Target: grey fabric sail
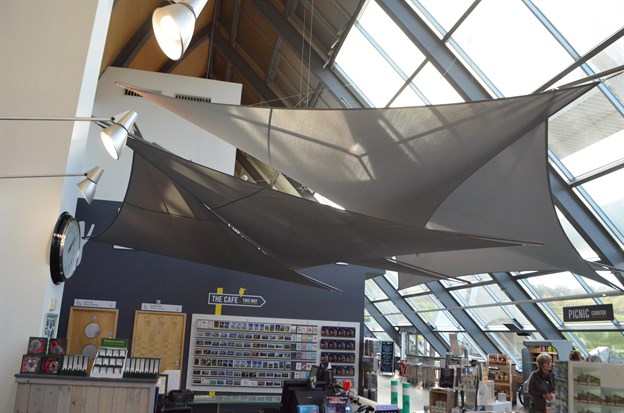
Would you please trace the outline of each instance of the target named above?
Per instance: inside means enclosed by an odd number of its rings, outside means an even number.
[[[250,154],[334,201],[349,211],[423,229],[439,229],[459,235],[468,234],[482,239],[515,242],[514,246],[469,250],[456,253],[448,250],[390,255],[395,268],[401,266],[412,273],[421,271],[415,282],[421,282],[424,274],[436,277],[496,271],[567,270],[604,282],[602,278],[582,260],[565,235],[557,219],[548,186],[547,163],[547,119],[565,106],[593,88],[595,83],[527,96],[447,105],[377,109],[278,109],[201,103],[177,99],[128,85],[122,85]],[[403,286],[411,284],[406,270],[401,277]],[[379,257],[360,257],[378,262]]]

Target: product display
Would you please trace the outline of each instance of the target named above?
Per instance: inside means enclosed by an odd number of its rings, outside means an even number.
[[[160,359],[156,358],[127,358],[125,364],[123,376],[125,378],[158,378],[160,366]]]
[[[510,364],[511,360],[506,354],[488,354],[488,362],[486,366],[488,380],[494,380],[494,398],[500,401],[512,401],[512,378],[513,372]],[[504,394],[505,400],[501,400],[501,394]]]
[[[359,323],[334,322],[326,325],[320,321],[308,320],[255,318],[247,317],[234,317],[193,314],[187,379],[188,387],[195,391],[215,391],[262,392],[277,393],[282,391],[282,385],[285,380],[306,379],[312,366],[322,363],[331,363],[332,375],[339,384],[346,379],[356,382],[357,376]]]
[[[90,376],[93,377],[122,378],[126,359],[128,352],[128,339],[102,339],[100,347],[95,357]]]

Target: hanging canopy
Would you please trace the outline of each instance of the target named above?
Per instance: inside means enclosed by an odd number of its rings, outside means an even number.
[[[157,146],[134,138],[127,143],[134,153],[132,170],[128,190],[121,209],[113,224],[95,240],[140,250],[323,288],[333,288],[292,269],[302,268],[345,261],[356,264],[361,260],[365,263],[384,262],[384,257],[399,253],[429,252],[470,248],[484,248],[505,245],[520,245],[520,242],[482,239],[468,234],[458,234],[415,227],[337,209],[250,183],[183,159]]]
[[[417,237],[426,229],[464,236],[469,233],[473,240],[510,243],[506,245],[454,249],[452,245],[431,244],[432,251],[415,250],[402,253],[394,244],[386,255],[343,257],[339,261],[364,262],[400,271],[400,289],[431,279],[487,272],[545,270],[571,271],[598,281],[605,282],[578,254],[565,235],[556,216],[549,187],[547,163],[547,119],[596,85],[590,84],[527,96],[447,105],[375,109],[294,109],[247,107],[182,100],[127,85],[123,86],[219,137],[332,200],[349,211],[388,222],[408,226]],[[291,221],[292,230],[285,234],[291,242],[300,237],[308,237],[316,228],[305,227],[298,221]],[[259,217],[258,202],[248,203],[249,220],[257,219],[256,225],[268,228],[271,222]],[[341,237],[333,226],[322,235],[326,238]],[[388,234],[402,241],[400,233],[388,228]],[[316,257],[314,249],[300,253]],[[287,266],[296,265],[283,258]]]

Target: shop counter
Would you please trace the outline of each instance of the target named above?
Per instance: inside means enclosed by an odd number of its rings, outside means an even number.
[[[16,374],[17,389],[14,409],[14,413],[44,412],[55,413],[97,413],[101,412],[120,413],[153,413],[156,395],[156,379],[119,379],[50,375]]]

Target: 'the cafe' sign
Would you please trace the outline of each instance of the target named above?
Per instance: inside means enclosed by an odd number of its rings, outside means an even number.
[[[596,321],[610,321],[614,319],[613,304],[605,304],[603,305],[593,305],[569,307],[563,307],[563,316],[564,322],[573,322]]]

